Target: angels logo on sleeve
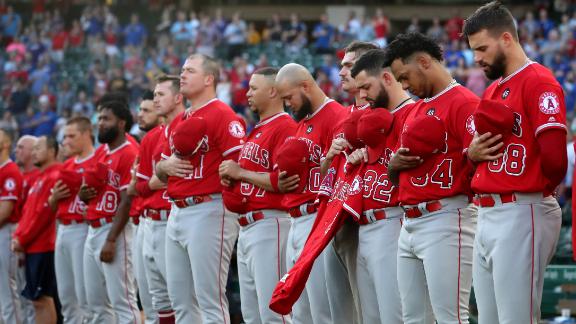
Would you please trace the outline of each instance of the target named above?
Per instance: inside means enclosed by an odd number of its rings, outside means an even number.
[[[231,121],[228,127],[229,133],[233,136],[237,138],[243,138],[245,135],[244,127],[242,125],[239,121]]]
[[[4,189],[7,191],[11,191],[15,190],[16,186],[15,180],[11,178],[7,178],[4,184]]]
[[[539,100],[539,107],[541,112],[545,114],[558,114],[560,111],[560,101],[556,93],[552,92],[545,92],[540,95]]]
[[[474,121],[473,115],[471,115],[467,118],[466,125],[466,130],[467,130],[469,134],[474,135],[476,129]]]

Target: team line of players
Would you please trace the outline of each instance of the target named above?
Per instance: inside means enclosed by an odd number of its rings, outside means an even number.
[[[468,323],[470,290],[474,281],[480,323],[537,323],[545,269],[554,251],[561,225],[560,209],[552,193],[566,172],[565,110],[562,89],[548,69],[528,59],[519,44],[514,19],[506,8],[495,2],[483,6],[467,19],[463,32],[488,78],[496,79],[480,99],[453,79],[442,63],[442,50],[434,41],[420,34],[400,34],[384,51],[369,43],[355,42],[347,46],[340,73],[344,90],[356,99],[356,104],[345,108],[325,95],[305,67],[291,62],[280,69],[263,68],[252,74],[247,95],[250,108],[261,120],[246,137],[244,121],[214,95],[220,69],[215,59],[193,54],[184,63],[180,77],[166,76],[159,78],[152,96],[141,101],[138,124],[147,133],[139,144],[124,133],[132,124],[128,106],[113,96],[100,101],[98,109],[98,149],[94,149],[89,119],[73,118],[66,125],[63,145],[72,157],[62,164],[57,163],[58,143],[47,137],[27,141],[33,148],[25,172],[33,161],[39,171],[23,175],[8,157],[12,143],[9,134],[0,131],[0,185],[1,239],[12,244],[11,250],[2,244],[1,314],[5,323],[24,323],[19,294],[32,301],[38,323],[52,323],[55,316],[52,297],[58,291],[65,323],[141,323],[136,300],[136,283],[147,323],[231,323],[225,290],[231,256],[236,242],[242,314],[247,323]],[[490,122],[505,128],[479,134],[474,121],[482,106]],[[25,287],[17,282],[19,253],[25,253]],[[506,107],[512,117],[508,123],[485,107]],[[285,105],[292,111],[294,118],[284,112]],[[414,101],[405,90],[422,99]]]

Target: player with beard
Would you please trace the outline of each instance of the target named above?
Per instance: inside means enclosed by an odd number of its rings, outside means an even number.
[[[483,98],[499,102],[510,108],[516,117],[511,136],[504,137],[500,134],[476,134],[468,152],[469,158],[477,164],[471,187],[478,195],[478,229],[474,249],[473,279],[479,314],[479,323],[537,323],[540,319],[544,272],[554,253],[559,236],[562,220],[562,212],[552,193],[563,179],[567,168],[566,137],[566,110],[562,87],[548,68],[530,60],[526,55],[518,38],[517,25],[510,11],[499,2],[491,2],[481,7],[467,19],[463,31],[475,56],[476,63],[483,68],[487,77],[496,80],[484,91]]]
[[[472,249],[476,224],[476,213],[469,205],[471,196],[470,183],[471,166],[464,153],[468,147],[474,134],[473,113],[479,101],[476,95],[456,82],[442,63],[442,50],[434,40],[419,33],[400,34],[386,49],[384,66],[390,67],[396,79],[413,94],[420,98],[409,111],[403,123],[407,125],[426,116],[435,116],[439,123],[445,124],[445,148],[423,161],[422,157],[413,155],[399,140],[398,148],[391,158],[388,167],[388,177],[398,188],[398,200],[406,213],[398,241],[398,281],[405,323],[422,323],[427,316],[428,295],[437,321],[441,323],[468,323],[468,308],[471,285]],[[396,137],[402,129],[396,128]]]
[[[35,311],[36,318],[35,322],[41,324],[45,323],[50,324],[55,323],[57,319],[54,299],[56,295],[56,279],[54,271],[54,248],[56,225],[55,213],[50,207],[48,203],[50,192],[58,178],[59,170],[61,166],[56,160],[58,152],[58,144],[54,138],[43,136],[38,138],[33,147],[32,158],[34,165],[39,168],[40,174],[31,187],[21,219],[16,230],[13,235],[12,246],[13,251],[25,253],[26,285],[22,292],[23,296],[32,301]]]
[[[282,172],[279,176],[278,188],[283,192],[288,192],[283,199],[283,204],[293,218],[292,225],[288,238],[287,261],[288,268],[292,267],[298,258],[315,221],[318,206],[315,201],[321,182],[320,166],[322,158],[322,153],[327,151],[333,139],[341,121],[347,116],[347,110],[339,104],[326,96],[318,86],[306,68],[300,65],[292,63],[281,68],[276,78],[276,83],[281,99],[289,106],[298,122],[298,126],[295,137],[306,142],[309,148],[309,162],[310,168],[307,179],[301,179],[307,184],[302,192],[293,192],[298,186],[300,180],[297,175],[288,176]],[[333,319],[330,312],[330,305],[328,300],[325,267],[323,262],[318,262],[314,266],[304,292],[294,306],[293,311],[293,323],[332,323]],[[334,253],[330,248],[325,250]],[[326,252],[321,255],[322,260]]]
[[[159,127],[160,119],[154,105],[152,91],[145,91],[141,100],[137,116],[137,120],[138,126],[141,131],[146,133],[140,146],[137,161],[134,165],[130,185],[127,189],[128,194],[132,197],[132,204],[130,212],[131,218],[136,226],[134,236],[132,247],[133,262],[138,292],[143,310],[146,324],[153,324],[158,321],[158,317],[153,308],[151,296],[146,275],[145,264],[143,254],[143,248],[144,240],[148,239],[144,225],[140,218],[143,213],[143,201],[144,197],[138,194],[135,187],[137,178],[136,173],[138,166],[144,155],[148,155],[149,147],[145,148],[144,139],[152,131],[159,132]],[[146,146],[150,146],[149,142]]]
[[[227,160],[223,161],[219,168],[220,178],[230,188],[223,191],[224,202],[228,209],[238,214],[239,223],[241,227],[237,248],[238,273],[240,284],[240,293],[243,319],[247,323],[291,323],[290,318],[276,314],[267,307],[275,286],[286,271],[286,245],[287,235],[290,228],[290,218],[281,204],[282,197],[272,185],[271,177],[278,177],[274,169],[278,148],[295,132],[296,123],[284,110],[274,82],[278,69],[274,68],[263,68],[255,71],[250,80],[247,94],[250,110],[258,114],[261,120],[254,128],[243,147],[238,162]]]
[[[5,130],[0,128],[0,312],[0,318],[5,323],[20,323],[22,318],[22,310],[20,306],[19,293],[16,285],[18,264],[18,256],[10,248],[10,243],[12,239],[12,234],[16,227],[21,215],[20,205],[22,204],[22,188],[23,178],[21,173],[16,164],[10,160],[10,151],[12,146],[13,140],[12,134]]]
[[[81,323],[83,319],[89,317],[84,282],[83,257],[84,249],[79,247],[84,245],[89,226],[84,222],[84,214],[87,206],[78,198],[78,189],[69,187],[67,182],[60,175],[61,179],[57,181],[48,200],[50,205],[57,215],[58,223],[55,251],[55,264],[59,298],[61,302],[64,323]],[[61,172],[71,172],[81,178],[84,171],[94,166],[98,158],[93,143],[92,126],[90,120],[85,117],[76,117],[68,121],[64,127],[64,136],[62,144],[72,157],[63,163]]]
[[[167,135],[168,131],[166,126],[173,121],[176,116],[184,111],[183,98],[179,91],[180,78],[176,76],[164,75],[158,78],[154,92],[153,103],[160,122],[165,121],[152,129],[144,136],[140,148],[140,156],[136,176],[136,183],[131,183],[131,187],[143,198],[142,206],[144,221],[139,230],[143,230],[145,239],[142,245],[143,261],[151,297],[153,309],[157,314],[159,324],[165,324],[174,323],[175,319],[168,293],[166,281],[165,234],[167,221],[169,216],[171,206],[167,196],[165,183],[161,182],[155,174],[155,165],[162,160],[161,154],[164,146],[168,143]]]
[[[334,323],[362,323],[361,309],[356,282],[356,264],[358,241],[358,225],[349,218],[338,232],[329,246],[329,250],[324,256],[329,303]],[[370,105],[359,97],[359,92],[351,73],[352,66],[365,52],[378,48],[375,44],[364,42],[354,41],[345,48],[345,54],[341,62],[341,69],[339,73],[343,91],[347,92],[349,96],[354,98],[354,103],[347,108],[349,112],[365,109]],[[325,176],[333,161],[334,157],[340,154],[345,148],[350,147],[341,131],[337,131],[330,148],[325,154],[325,158],[321,161],[321,175]]]
[[[132,323],[140,321],[140,315],[136,302],[130,245],[132,240],[133,224],[128,222],[131,199],[126,191],[131,178],[131,170],[138,152],[137,146],[126,139],[126,130],[132,126],[132,116],[127,105],[118,101],[112,101],[101,104],[98,113],[98,141],[103,144],[104,150],[98,161],[108,169],[106,174],[95,174],[103,181],[101,188],[95,189],[93,183],[84,184],[80,191],[81,200],[88,201],[86,218],[90,226],[86,241],[84,255],[85,287],[92,316],[91,323],[111,322],[113,317],[112,308],[118,323]],[[85,182],[89,179],[85,174]]]
[[[373,148],[376,141],[382,143],[368,153],[366,147],[349,155],[349,161],[355,164],[362,160],[366,163],[360,173],[364,181],[364,194],[358,197],[355,204],[350,201],[346,202],[351,206],[356,205],[360,226],[357,265],[357,281],[362,309],[363,320],[367,323],[380,323],[385,324],[402,323],[402,311],[398,287],[396,263],[399,237],[403,213],[398,201],[398,190],[388,179],[387,164],[398,140],[396,132],[387,130],[388,134],[381,134],[379,128],[366,126],[370,123],[379,123],[381,115],[378,111],[389,110],[393,117],[392,127],[402,128],[404,116],[410,111],[410,104],[414,103],[388,68],[383,68],[385,54],[383,50],[375,49],[367,52],[357,60],[351,71],[351,75],[355,80],[359,97],[368,102],[373,108],[360,118],[357,125],[360,137]],[[371,130],[362,133],[361,128]],[[363,137],[371,138],[370,143]]]

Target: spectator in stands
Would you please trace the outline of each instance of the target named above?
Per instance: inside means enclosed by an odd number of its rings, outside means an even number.
[[[206,55],[214,58],[214,52],[215,46],[220,40],[218,29],[215,23],[213,23],[208,15],[202,15],[199,28],[198,27],[197,48],[197,53]],[[178,66],[179,62],[175,65]]]
[[[5,14],[3,14],[0,21],[3,38],[2,39],[2,45],[5,46],[11,42],[13,38],[19,35],[22,27],[22,21],[20,15],[14,12],[13,6],[7,6],[7,10]]]
[[[560,51],[563,45],[560,39],[558,31],[555,29],[550,29],[548,37],[544,39],[540,48],[540,54],[542,57],[542,62],[545,66],[549,67],[552,65],[555,54]]]
[[[36,68],[39,58],[42,54],[44,54],[47,49],[45,45],[41,42],[40,42],[36,33],[31,33],[26,47],[27,52],[30,53],[31,57],[31,68],[34,69]]]
[[[544,37],[545,38],[547,38],[549,33],[555,28],[555,24],[554,23],[548,16],[548,12],[546,9],[542,8],[539,12],[539,20],[538,22],[540,31]]]
[[[29,105],[31,100],[31,96],[27,88],[25,80],[21,78],[17,78],[14,86],[11,93],[8,106],[8,110],[16,117],[19,122],[21,121],[21,116],[24,115]]]
[[[378,8],[373,19],[374,33],[376,37],[375,41],[378,45],[378,46],[382,48],[386,46],[387,42],[388,34],[390,30],[390,24],[388,18],[384,14],[382,9]]]
[[[94,113],[94,106],[92,102],[88,101],[86,91],[82,90],[81,89],[78,93],[78,97],[76,102],[72,105],[72,111],[73,115],[75,115],[92,116]]]
[[[279,14],[274,13],[271,18],[267,23],[264,34],[264,40],[268,42],[272,42],[273,43],[282,41],[282,37],[284,33],[284,27],[281,21]]]
[[[370,20],[365,16],[361,19],[361,25],[357,39],[357,40],[365,42],[373,42],[375,38],[374,29]]]
[[[286,27],[283,33],[283,41],[288,44],[296,41],[299,36],[302,32],[306,32],[306,28],[305,24],[300,21],[298,14],[294,13],[290,13],[290,22]]]
[[[131,20],[130,24],[125,27],[123,32],[124,36],[124,46],[132,46],[138,48],[144,45],[146,41],[147,35],[147,30],[143,24],[139,20],[139,15],[134,12],[131,16]]]
[[[39,96],[44,86],[49,84],[50,80],[50,67],[48,63],[49,58],[47,56],[43,56],[39,61],[38,66],[30,75],[29,80],[31,84],[31,91],[32,95],[36,97]]]
[[[4,129],[12,134],[17,134],[18,130],[18,122],[15,117],[14,117],[10,111],[6,110],[3,114],[1,119],[0,120],[0,129]]]
[[[233,16],[232,21],[227,26],[224,32],[223,36],[226,41],[228,45],[228,59],[232,59],[242,54],[242,51],[246,43],[246,31],[247,29],[245,21],[241,19],[240,13],[236,12]]]
[[[461,18],[460,13],[458,9],[457,8],[454,12],[453,16],[449,19],[447,21],[444,26],[446,32],[449,39],[449,41],[456,40],[460,38],[460,34],[462,30],[464,22],[464,18]]]
[[[409,25],[406,30],[407,33],[413,32],[420,33],[421,31],[421,29],[418,16],[415,15],[411,17],[411,21]]]
[[[63,24],[57,24],[55,28],[57,28],[53,31],[52,38],[52,47],[51,56],[54,61],[59,63],[63,61],[64,56],[64,52],[68,44],[68,33],[64,29]]]
[[[248,26],[247,35],[247,44],[252,46],[259,45],[261,44],[262,38],[259,31],[256,28],[256,27],[255,23],[251,22]]]
[[[333,52],[332,46],[331,45],[334,40],[335,32],[334,27],[328,23],[328,17],[325,13],[320,16],[320,21],[314,28],[312,35],[315,39],[314,46],[317,54],[329,54]]]
[[[31,131],[31,135],[37,136],[49,136],[53,134],[55,129],[55,125],[58,117],[50,108],[50,103],[49,99],[47,95],[41,95],[38,100],[39,107],[39,111],[33,115],[31,119],[28,122],[24,123],[23,129],[27,129]]]
[[[84,35],[79,21],[78,20],[74,20],[72,24],[72,26],[68,36],[68,45],[72,48],[77,48],[83,45]]]
[[[175,47],[176,51],[179,55],[182,55],[187,47],[190,39],[194,37],[192,28],[189,23],[186,19],[186,13],[183,11],[179,11],[177,15],[177,21],[171,26],[170,32],[174,40]]]
[[[56,111],[59,116],[66,109],[71,109],[74,103],[75,97],[75,93],[71,86],[70,87],[70,83],[66,78],[60,83],[56,98]]]
[[[437,41],[438,42],[442,42],[445,38],[446,34],[444,29],[441,24],[440,19],[439,17],[434,17],[432,21],[432,25],[428,28],[427,33],[426,31],[427,36]]]
[[[81,22],[83,29],[85,33],[88,37],[93,37],[102,34],[104,29],[104,20],[100,13],[100,11],[93,7],[87,6],[84,11],[81,17]]]

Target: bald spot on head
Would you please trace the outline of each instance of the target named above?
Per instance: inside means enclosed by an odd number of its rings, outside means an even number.
[[[290,63],[283,66],[278,72],[276,78],[276,82],[279,86],[287,83],[293,86],[298,84],[303,81],[310,81],[314,82],[313,78],[309,71],[303,66],[299,64],[294,63]]]
[[[30,148],[33,146],[37,139],[37,137],[30,135],[24,135],[19,139],[17,143]]]

